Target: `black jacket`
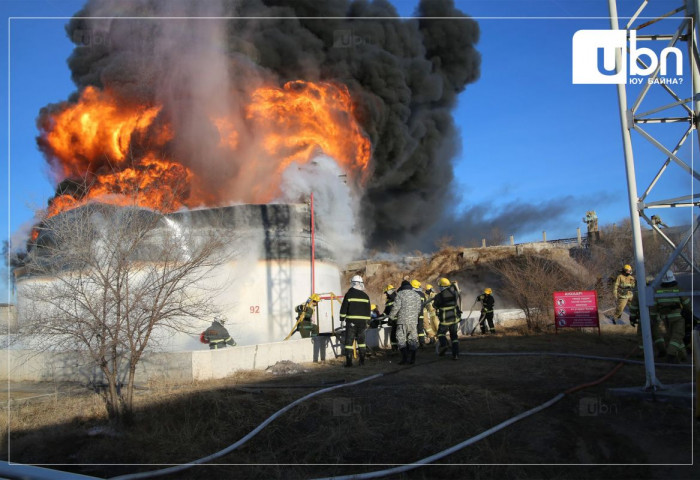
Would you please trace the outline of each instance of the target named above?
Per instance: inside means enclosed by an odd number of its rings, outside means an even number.
[[[450,325],[460,321],[461,312],[459,312],[458,305],[458,295],[454,286],[449,286],[434,296],[433,304],[441,324]]]
[[[493,306],[494,308],[495,301],[494,297],[490,294],[483,293],[477,297],[477,301],[482,302],[482,312],[488,313],[493,311]]]
[[[224,348],[228,345],[235,346],[236,344],[225,327],[217,321],[213,321],[211,326],[204,332],[204,338],[209,344],[210,349]]]
[[[369,296],[364,291],[357,289],[351,287],[344,296],[340,311],[340,319],[349,322],[361,322],[359,321],[369,322],[371,318],[371,306]]]

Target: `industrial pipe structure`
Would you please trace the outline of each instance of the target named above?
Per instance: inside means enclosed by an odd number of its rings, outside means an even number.
[[[650,306],[654,304],[655,291],[661,282],[662,277],[678,258],[688,263],[692,273],[700,271],[683,252],[700,224],[700,216],[696,216],[689,231],[678,245],[661,231],[658,224],[650,219],[645,210],[655,208],[700,207],[700,195],[694,194],[651,202],[646,199],[670,164],[674,163],[691,176],[693,182],[700,180],[700,176],[694,169],[692,164],[681,159],[680,150],[698,124],[697,110],[700,105],[700,74],[698,70],[698,53],[695,31],[700,9],[700,0],[685,0],[684,5],[656,18],[648,19],[633,27],[648,4],[649,0],[644,0],[624,28],[628,32],[633,30],[638,41],[667,41],[670,48],[682,41],[687,41],[688,61],[684,64],[690,67],[692,86],[692,97],[683,98],[674,92],[672,86],[659,80],[661,61],[648,78],[630,107],[628,107],[626,83],[617,83],[618,104],[620,115],[630,214],[633,236],[635,260],[635,270],[640,306]],[[631,131],[636,132],[662,153],[665,158],[658,172],[642,195],[638,195]],[[649,286],[645,286],[646,280],[640,218],[645,220],[673,250],[668,259]],[[640,308],[640,320],[646,369],[646,389],[654,389],[662,387],[655,374],[652,343],[648,308]],[[641,126],[648,124],[686,125],[676,145],[668,148]],[[654,84],[666,91],[671,97],[670,102],[641,112],[639,108]],[[642,35],[639,31],[663,19],[668,23],[679,19],[679,25],[673,34]],[[619,30],[619,20],[616,0],[608,0],[611,30]],[[621,49],[615,49],[616,72],[625,71]],[[635,62],[644,69],[650,68],[638,55]],[[692,288],[690,292],[681,292],[673,296],[690,296],[695,294]],[[676,18],[679,13],[682,17]]]

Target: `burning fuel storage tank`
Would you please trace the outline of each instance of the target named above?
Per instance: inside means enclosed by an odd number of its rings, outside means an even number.
[[[60,214],[71,229],[73,224],[95,223],[89,227],[100,229],[100,219],[112,218],[104,212],[131,208],[155,226],[149,234],[149,241],[140,249],[137,269],[147,270],[143,265],[163,261],[156,252],[164,249],[149,248],[149,244],[168,244],[186,251],[192,239],[214,232],[225,239],[223,262],[217,263],[199,283],[210,296],[206,300],[213,309],[198,317],[185,317],[184,327],[177,330],[155,327],[153,343],[161,350],[172,351],[195,350],[209,348],[200,342],[199,334],[211,324],[215,310],[227,320],[225,325],[239,346],[282,341],[290,334],[296,322],[295,306],[305,302],[314,288],[315,292],[340,294],[340,268],[334,260],[333,247],[324,240],[323,231],[315,230],[312,241],[311,207],[307,204],[246,204],[224,207],[180,211],[163,215],[144,209],[101,204],[89,204]],[[22,323],[22,312],[45,307],[36,303],[28,293],[33,289],[58,286],[60,280],[56,277],[34,274],[27,268],[17,270],[18,323]],[[37,262],[64,262],[62,258],[50,257],[50,253],[60,242],[60,236],[47,225],[41,228],[34,245]],[[337,326],[339,305],[323,300],[316,311],[320,331],[326,332]],[[91,268],[78,259],[79,267],[71,264],[70,269]]]
[[[219,266],[210,280],[217,291],[216,297],[212,299],[222,312],[227,321],[225,325],[239,346],[281,341],[291,332],[296,320],[295,306],[305,302],[311,293],[313,282],[315,292],[340,294],[341,269],[334,261],[333,247],[324,240],[323,231],[314,230],[313,267],[312,271],[311,211],[309,204],[243,204],[229,207],[184,211],[167,215],[167,220],[187,229],[206,229],[218,224],[232,234],[233,255],[229,261]],[[331,305],[331,301],[322,301],[317,311],[320,332],[329,331],[337,325],[339,304]],[[168,349],[174,350],[203,348],[198,338],[187,335],[175,335],[168,343]],[[202,331],[210,324],[211,319],[200,319]]]

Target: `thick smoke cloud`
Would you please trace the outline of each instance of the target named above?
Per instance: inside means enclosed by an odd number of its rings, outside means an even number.
[[[208,180],[211,190],[237,187],[223,180],[236,176],[249,183],[244,167],[222,156],[214,147],[219,137],[205,118],[217,109],[232,111],[242,107],[237,102],[256,86],[272,83],[279,85],[291,80],[332,80],[346,85],[357,104],[356,116],[372,143],[372,172],[363,188],[360,206],[360,219],[367,245],[382,248],[388,240],[400,245],[430,228],[437,220],[435,207],[447,202],[453,177],[452,160],[461,145],[451,113],[459,93],[479,78],[480,56],[475,47],[480,37],[477,23],[455,8],[451,0],[420,2],[416,17],[450,17],[454,19],[398,19],[396,9],[387,1],[247,0],[214,2],[137,0],[128,1],[90,0],[75,17],[231,17],[226,19],[123,19],[73,18],[66,30],[77,46],[68,61],[78,91],[88,86],[111,89],[121,100],[138,104],[161,103],[179,135],[166,152]],[[49,106],[39,119],[40,126],[47,113],[60,106]],[[246,133],[246,125],[234,125],[241,132]],[[357,17],[390,17],[379,20]]]

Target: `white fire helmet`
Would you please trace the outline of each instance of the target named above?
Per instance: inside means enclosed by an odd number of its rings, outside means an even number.
[[[361,290],[364,290],[364,285],[362,277],[359,275],[354,275],[351,279],[351,287]]]
[[[676,279],[674,273],[670,270],[668,270],[664,275],[662,278],[662,283],[672,283],[676,281]]]

